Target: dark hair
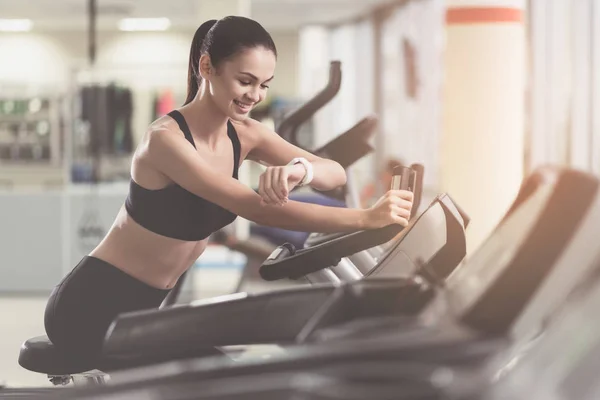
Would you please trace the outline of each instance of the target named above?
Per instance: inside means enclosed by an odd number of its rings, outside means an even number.
[[[257,22],[249,18],[238,16],[228,16],[218,20],[210,20],[203,23],[196,31],[191,45],[189,61],[187,97],[185,103],[186,105],[193,100],[197,93],[202,79],[199,73],[199,62],[201,55],[207,53],[210,57],[212,65],[217,68],[220,63],[239,52],[246,49],[261,46],[273,52],[277,58],[277,53],[275,45],[269,33]]]

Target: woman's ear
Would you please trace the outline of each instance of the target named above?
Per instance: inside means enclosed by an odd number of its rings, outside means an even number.
[[[214,70],[209,55],[205,53],[205,54],[201,55],[199,62],[199,72],[200,76],[207,81],[212,74]]]

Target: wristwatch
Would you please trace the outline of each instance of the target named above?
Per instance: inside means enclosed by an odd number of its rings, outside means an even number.
[[[306,173],[301,181],[298,185],[299,186],[304,186],[310,184],[312,181],[314,176],[313,167],[312,165],[306,158],[302,157],[298,157],[293,159],[287,164],[289,166],[294,165],[299,163],[303,165],[305,169]]]

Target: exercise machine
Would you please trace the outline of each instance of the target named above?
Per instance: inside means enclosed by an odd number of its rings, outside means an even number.
[[[537,390],[535,399],[562,398],[545,396],[552,390],[563,391],[563,399],[592,399],[596,384],[590,365],[600,333],[592,322],[598,302],[597,289],[585,308],[577,302],[593,283],[597,284],[600,250],[590,239],[600,234],[600,203],[597,178],[579,171],[543,169],[525,182],[512,207],[488,239],[443,282],[428,281],[433,288],[433,297],[414,319],[395,315],[374,316],[368,319],[329,322],[309,331],[310,345],[289,346],[285,354],[268,359],[233,363],[221,359],[175,362],[143,369],[114,373],[110,387],[89,389],[76,394],[108,399],[123,396],[150,396],[157,399],[175,398],[182,399],[284,399],[289,398],[322,399],[333,393],[345,398],[391,399],[413,398],[481,398],[472,389],[483,384],[479,377],[493,365],[498,366],[497,358],[504,359],[503,369],[496,369],[490,382],[509,375],[516,364],[516,373],[530,367],[529,375],[515,380],[513,390],[523,389],[524,381]],[[582,341],[573,346],[572,334],[579,328]],[[320,312],[325,316],[334,302],[327,302]],[[563,374],[575,359],[580,367],[570,369],[571,374]],[[583,388],[575,378],[575,371],[587,383]],[[561,360],[556,369],[545,360]],[[558,381],[535,379],[562,376]],[[528,391],[520,391],[522,398],[531,398]],[[554,317],[562,307],[563,317]],[[528,350],[532,361],[525,362]],[[499,388],[494,395],[502,396]],[[493,397],[499,399],[520,397]]]
[[[105,358],[99,365],[88,360],[72,360],[59,353],[45,335],[24,342],[19,361],[24,368],[46,374],[57,383],[71,381],[71,375],[95,370],[108,371],[175,359],[212,355],[216,354],[215,347],[245,344],[267,343],[290,344],[300,340],[303,329],[314,321],[314,317],[324,304],[336,304],[341,314],[351,304],[365,304],[362,309],[355,308],[358,314],[349,313],[344,318],[348,320],[376,314],[395,313],[410,314],[418,310],[430,292],[427,287],[411,279],[386,279],[379,281],[355,281],[342,285],[326,285],[306,286],[291,290],[271,292],[252,296],[242,293],[184,305],[119,316],[109,331],[105,344]],[[330,257],[343,257],[387,242],[403,231],[419,233],[419,225],[439,227],[451,226],[458,227],[461,247],[456,251],[447,252],[443,249],[457,244],[447,238],[447,229],[439,229],[440,240],[432,240],[430,236],[420,238],[424,242],[430,241],[433,245],[421,254],[413,253],[414,262],[402,252],[393,253],[399,255],[398,264],[411,263],[408,267],[398,265],[399,269],[409,270],[422,260],[437,260],[449,254],[453,257],[436,264],[455,267],[464,256],[464,219],[448,197],[444,196],[434,202],[430,208],[433,212],[425,213],[405,229],[397,224],[377,230],[355,232],[305,250],[302,256],[306,263],[316,265],[314,261],[323,258],[318,264],[322,269],[331,266]],[[394,267],[393,255],[385,260],[390,269]],[[403,235],[406,241],[413,235]],[[436,233],[426,230],[429,236]]]

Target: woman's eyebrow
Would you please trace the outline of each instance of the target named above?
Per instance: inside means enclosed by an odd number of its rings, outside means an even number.
[[[248,72],[241,72],[239,73],[244,74],[249,76],[255,80],[259,80],[256,76]],[[272,77],[266,80],[265,82],[271,81],[274,77],[273,75]]]

